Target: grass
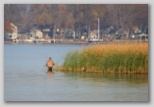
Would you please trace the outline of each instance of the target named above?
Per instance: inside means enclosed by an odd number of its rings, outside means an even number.
[[[128,44],[113,44],[101,45],[97,45],[89,46],[84,49],[81,51],[75,51],[67,54],[64,60],[64,62],[62,66],[60,67],[55,68],[55,69],[65,71],[76,71],[80,72],[81,71],[90,72],[94,72],[113,73],[148,73],[148,44],[146,43],[135,43],[131,44],[127,43]]]

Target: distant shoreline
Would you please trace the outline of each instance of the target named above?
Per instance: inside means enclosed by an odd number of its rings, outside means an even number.
[[[105,41],[91,42],[84,40],[59,40],[55,42],[55,43],[51,41],[52,42],[31,42],[19,41],[17,42],[10,39],[8,40],[4,40],[4,44],[115,44],[119,43],[117,44],[121,43],[119,44],[132,43],[148,43],[148,39],[147,41],[143,40],[139,41],[141,40],[119,40],[109,41]]]

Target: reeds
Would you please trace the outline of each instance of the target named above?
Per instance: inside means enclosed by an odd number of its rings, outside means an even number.
[[[81,51],[77,51],[70,53],[67,54],[64,60],[64,62],[61,68],[61,70],[66,71],[77,71],[94,72],[113,73],[148,73],[148,44],[146,43],[137,43],[135,44],[113,44],[99,45],[95,45],[87,47],[83,50]]]

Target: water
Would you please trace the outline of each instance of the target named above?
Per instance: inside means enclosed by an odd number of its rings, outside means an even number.
[[[84,48],[87,45],[77,45],[43,44],[5,44],[4,47],[4,97],[5,101],[148,101],[149,96],[148,95],[148,75],[119,75],[111,74],[89,73],[85,73],[63,72],[58,72],[50,73],[46,72],[45,64],[47,59],[51,56],[57,65],[62,65],[64,57],[68,52],[75,50]]]

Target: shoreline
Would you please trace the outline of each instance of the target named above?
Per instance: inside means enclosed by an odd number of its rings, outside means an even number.
[[[97,73],[110,74],[147,74],[148,76],[148,72],[144,71],[120,71],[114,72],[116,71],[110,71],[96,70],[97,69],[94,70],[93,68],[89,68],[89,69],[85,71],[84,72],[82,68],[75,69],[71,68],[66,68],[58,66],[56,66],[52,69],[55,70],[57,72],[76,72],[76,73],[80,72],[81,74],[81,72],[86,73]]]
[[[4,44],[118,44],[133,43],[148,43],[148,41],[141,40],[143,41],[135,40],[119,40],[109,41],[105,41],[91,42],[84,40],[65,40],[63,41],[59,40],[55,42],[55,43],[51,41],[51,42],[46,41],[40,42],[42,41],[38,42],[33,41],[33,42],[20,41],[16,42],[18,41],[8,40],[4,40]]]

